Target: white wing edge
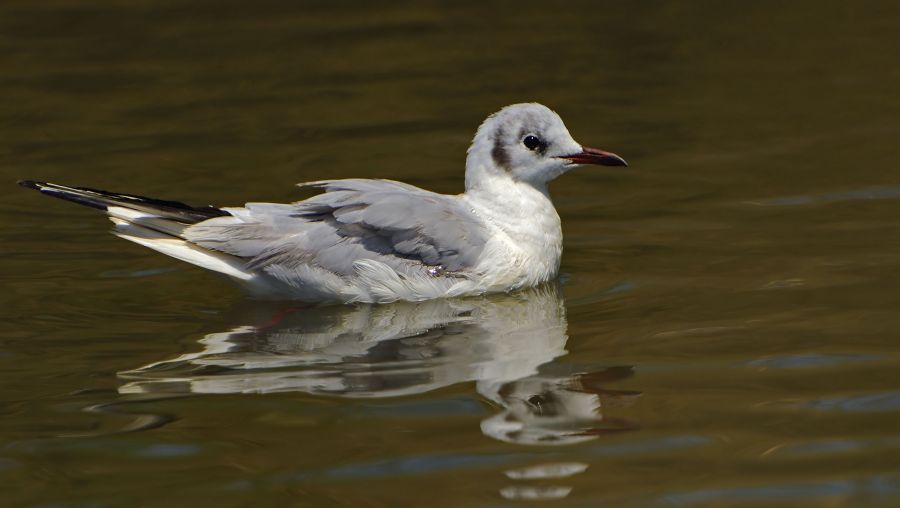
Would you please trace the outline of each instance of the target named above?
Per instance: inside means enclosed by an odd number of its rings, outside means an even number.
[[[122,214],[118,207],[109,207],[110,219],[116,226],[114,234],[122,238],[188,263],[207,269],[218,272],[242,281],[249,282],[255,279],[258,275],[245,269],[243,261],[228,255],[210,251],[189,243],[179,238],[130,222],[139,218],[134,215],[139,214],[133,210],[127,210],[128,214]],[[146,219],[154,219],[152,215],[140,214]]]

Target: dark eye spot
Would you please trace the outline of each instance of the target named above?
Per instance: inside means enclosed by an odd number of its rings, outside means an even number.
[[[525,147],[532,151],[542,147],[544,143],[543,143],[541,139],[534,135],[528,135],[523,139],[523,143]]]

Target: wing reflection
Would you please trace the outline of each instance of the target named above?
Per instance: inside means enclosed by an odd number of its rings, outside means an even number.
[[[236,327],[226,332],[209,334],[199,341],[204,350],[118,373],[125,382],[119,389],[122,394],[261,393],[288,391],[361,398],[392,397],[419,394],[461,382],[475,381],[478,392],[500,407],[500,411],[482,422],[483,433],[499,440],[530,444],[565,444],[594,438],[600,432],[631,427],[627,423],[603,421],[599,411],[602,397],[635,395],[622,392],[606,392],[583,380],[598,373],[552,375],[539,368],[566,354],[567,328],[564,302],[553,284],[510,295],[347,307],[321,307],[278,311],[265,325]],[[619,370],[611,379],[630,375],[630,369]]]

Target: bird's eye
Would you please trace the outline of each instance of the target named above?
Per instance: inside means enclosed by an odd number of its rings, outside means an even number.
[[[543,145],[542,141],[536,136],[532,135],[528,135],[523,139],[523,143],[529,150],[533,151],[537,149]]]

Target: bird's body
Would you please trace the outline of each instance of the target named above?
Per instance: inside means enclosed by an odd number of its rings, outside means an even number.
[[[550,180],[579,164],[625,165],[622,158],[576,144],[555,112],[536,103],[509,106],[488,118],[479,129],[467,154],[465,193],[445,196],[396,181],[375,179],[324,180],[300,185],[322,188],[325,192],[293,204],[253,203],[234,208],[194,207],[175,202],[32,181],[19,182],[43,193],[105,210],[115,225],[118,236],[235,279],[256,295],[309,301],[372,302],[426,299],[504,291],[540,284],[557,276],[562,250],[562,225],[546,188]]]

